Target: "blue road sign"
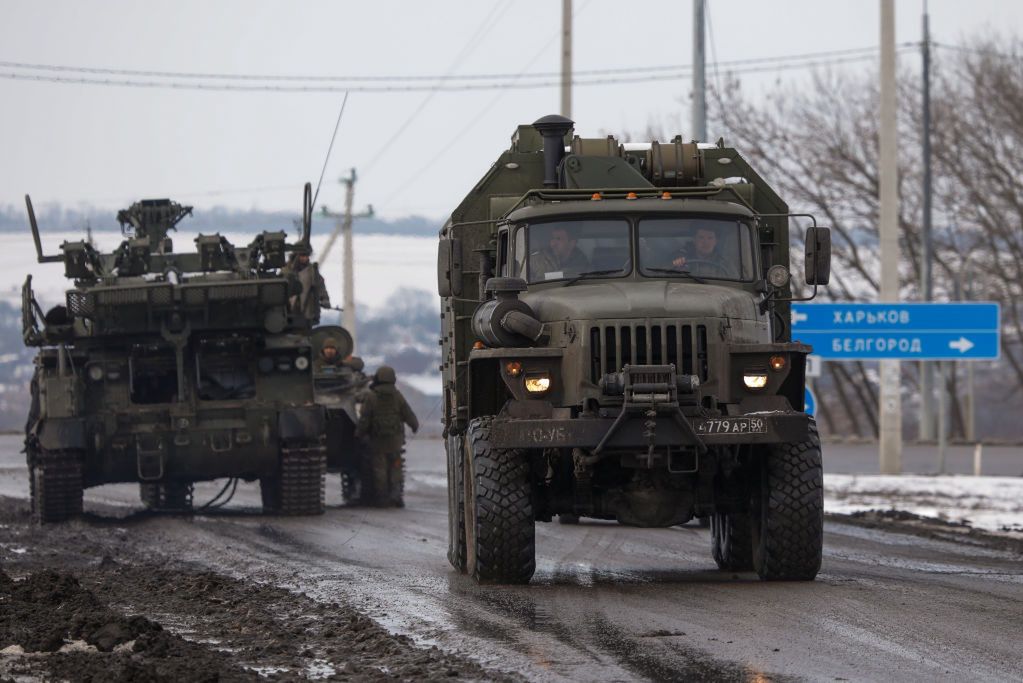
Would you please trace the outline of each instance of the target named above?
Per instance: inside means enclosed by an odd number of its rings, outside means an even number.
[[[792,304],[792,340],[813,345],[814,354],[829,359],[846,359],[985,360],[998,359],[1000,350],[1000,304],[988,302],[958,302],[954,303],[844,303]]]
[[[804,412],[808,415],[813,416],[815,415],[816,401],[813,391],[808,387],[805,388],[804,405]]]

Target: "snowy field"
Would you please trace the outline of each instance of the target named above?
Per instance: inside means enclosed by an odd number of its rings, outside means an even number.
[[[436,292],[436,239],[425,237],[356,234],[354,238],[356,303],[376,310],[392,294],[402,286]],[[63,264],[37,264],[31,236],[27,229],[24,234],[0,233],[0,298],[20,306],[20,291],[26,275],[32,273],[36,295],[44,309],[62,301],[68,283],[63,276]],[[344,254],[340,238],[331,250],[328,263],[320,265],[334,306],[341,303],[341,261]],[[62,241],[75,241],[83,239],[83,233],[47,233],[42,225],[44,254],[58,254]],[[102,251],[112,251],[123,239],[117,231],[93,231],[94,240]],[[194,251],[194,234],[184,229],[179,233],[171,233],[177,252]],[[236,246],[248,244],[254,235],[226,233],[226,237]],[[327,234],[313,235],[314,256],[321,250],[327,238]]]
[[[975,528],[993,531],[1005,530],[1023,532],[1023,477],[966,476],[870,475],[824,474],[826,512],[843,514],[869,510],[897,510],[953,522],[964,522]]]

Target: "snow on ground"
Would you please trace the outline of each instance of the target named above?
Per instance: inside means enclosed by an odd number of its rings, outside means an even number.
[[[356,234],[354,238],[356,302],[371,308],[380,307],[390,295],[403,286],[436,292],[436,238],[377,234],[363,235]],[[24,234],[0,233],[0,298],[20,306],[20,290],[27,273],[33,274],[33,286],[44,309],[64,300],[64,292],[70,284],[63,276],[63,264],[37,264],[31,236],[27,228]],[[333,305],[340,305],[342,297],[341,275],[342,241],[338,239],[329,255],[329,262],[320,265]],[[49,232],[41,225],[44,254],[58,254],[61,242],[83,240],[84,234],[80,232]],[[117,231],[94,231],[93,237],[101,251],[108,252],[117,247],[123,237]],[[194,234],[183,227],[181,233],[171,233],[177,252],[194,251]],[[255,235],[225,233],[226,237],[236,246],[247,245]],[[314,259],[327,240],[327,233],[313,235]]]
[[[966,476],[870,475],[824,474],[825,511],[844,514],[868,510],[899,510],[926,517],[936,518],[954,522],[965,522],[978,529],[1023,531],[1023,477]]]

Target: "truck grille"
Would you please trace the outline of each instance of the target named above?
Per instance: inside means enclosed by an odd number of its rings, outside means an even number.
[[[607,373],[618,372],[626,365],[674,365],[678,374],[697,375],[703,381],[708,380],[708,355],[706,326],[665,322],[652,324],[642,323],[627,325],[603,325],[590,327],[590,355],[591,379],[595,384]]]

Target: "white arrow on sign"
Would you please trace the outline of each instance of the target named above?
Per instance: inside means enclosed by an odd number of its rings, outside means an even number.
[[[808,314],[797,311],[792,311],[791,316],[793,326],[800,322],[808,320]]]
[[[975,346],[975,344],[965,337],[958,338],[960,339],[949,342],[949,347],[960,352],[960,353],[964,354]]]

